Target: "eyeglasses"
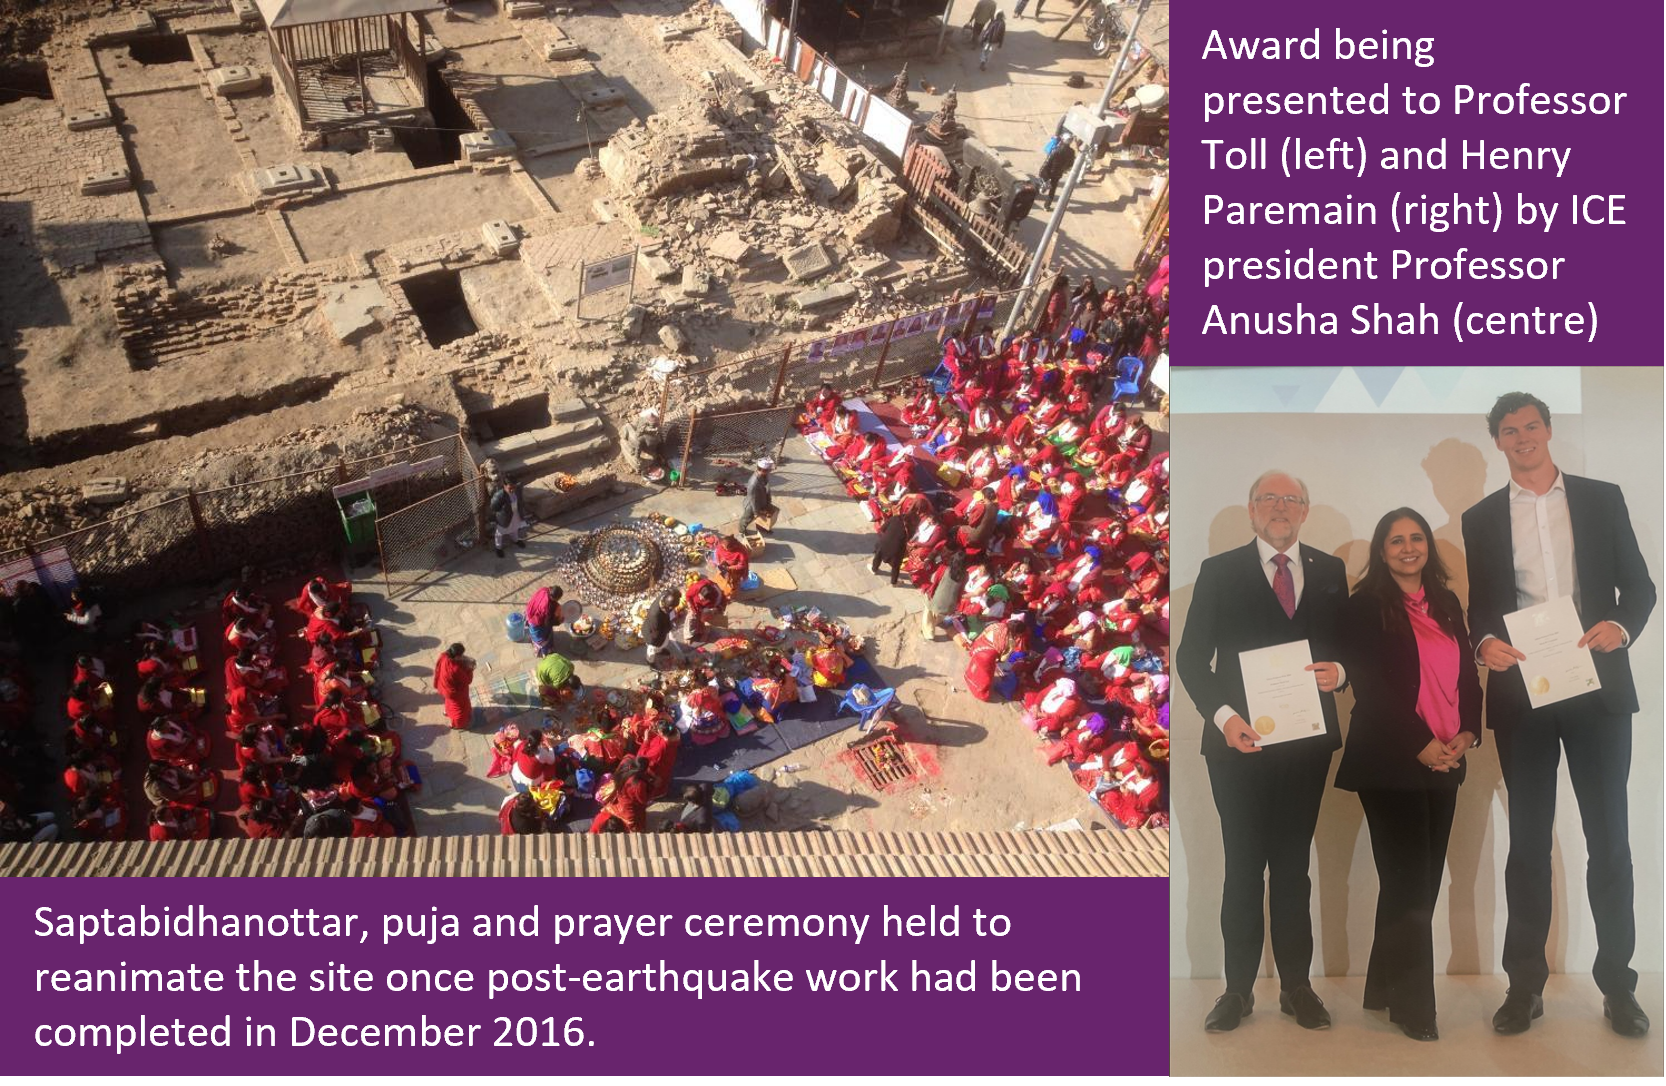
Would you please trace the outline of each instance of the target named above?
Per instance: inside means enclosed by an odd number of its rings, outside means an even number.
[[[1307,504],[1307,500],[1299,496],[1291,495],[1261,494],[1255,498],[1256,503],[1266,506],[1278,506],[1299,507]]]

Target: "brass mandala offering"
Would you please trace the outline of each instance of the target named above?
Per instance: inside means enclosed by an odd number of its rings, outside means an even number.
[[[671,518],[649,517],[597,529],[575,539],[556,567],[563,584],[591,611],[604,618],[611,617],[632,625],[633,605],[653,595],[663,584],[679,585],[682,572],[695,558],[687,546],[687,537],[678,537],[664,521]]]

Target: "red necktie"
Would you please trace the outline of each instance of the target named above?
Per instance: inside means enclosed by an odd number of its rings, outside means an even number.
[[[1293,576],[1289,569],[1290,558],[1284,554],[1276,554],[1273,559],[1276,569],[1272,584],[1276,596],[1288,618],[1293,618],[1296,607],[1296,602]]]

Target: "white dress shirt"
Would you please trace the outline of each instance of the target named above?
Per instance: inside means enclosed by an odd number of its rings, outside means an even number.
[[[1563,473],[1559,471],[1549,490],[1541,496],[1523,487],[1513,479],[1508,483],[1514,565],[1518,608],[1540,605],[1565,595],[1573,597],[1577,608],[1579,598],[1572,532]]]
[[[1299,541],[1293,543],[1283,551],[1279,551],[1258,536],[1256,542],[1262,570],[1270,587],[1274,584],[1278,568],[1274,561],[1275,555],[1284,554],[1289,558],[1288,569],[1293,579],[1295,607],[1299,608],[1305,584],[1305,575],[1299,551]],[[1226,722],[1237,713],[1230,705],[1222,705],[1213,717],[1216,726],[1224,732]],[[1346,684],[1345,672],[1338,662],[1338,688]]]
[[[1564,475],[1560,470],[1549,488],[1542,496],[1522,487],[1512,478],[1508,484],[1513,558],[1518,609],[1544,604],[1563,596],[1570,596],[1579,611],[1579,596],[1574,544]],[[1616,623],[1622,634],[1622,648],[1629,644],[1629,633]],[[1493,636],[1482,637],[1481,644]]]

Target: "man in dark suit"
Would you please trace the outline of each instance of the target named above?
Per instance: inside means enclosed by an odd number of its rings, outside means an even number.
[[[1310,505],[1306,485],[1284,472],[1270,471],[1258,478],[1250,491],[1248,510],[1256,541],[1202,562],[1175,664],[1205,722],[1202,747],[1221,824],[1225,867],[1221,920],[1225,952],[1226,991],[1204,1021],[1207,1031],[1232,1030],[1253,1008],[1253,987],[1263,950],[1263,871],[1268,872],[1272,946],[1281,984],[1280,1007],[1307,1029],[1327,1028],[1330,1016],[1308,982],[1313,946],[1310,904],[1309,856],[1332,753],[1342,745],[1333,692],[1347,681],[1335,661],[1339,613],[1348,595],[1343,561],[1297,542]],[[1325,734],[1261,748],[1251,726],[1238,653],[1301,640],[1308,640],[1325,719]]]
[[[1614,484],[1565,475],[1552,462],[1550,410],[1531,394],[1502,395],[1488,416],[1489,432],[1510,465],[1510,483],[1466,511],[1461,518],[1469,578],[1470,624],[1479,662],[1492,670],[1486,693],[1487,726],[1493,729],[1509,800],[1510,846],[1506,869],[1508,920],[1502,959],[1511,987],[1493,1022],[1498,1033],[1523,1033],[1543,1013],[1542,990],[1549,972],[1545,951],[1552,915],[1552,837],[1558,765],[1564,748],[1588,846],[1587,884],[1598,947],[1592,972],[1613,1030],[1628,1037],[1645,1035],[1650,1023],[1634,997],[1637,975],[1629,966],[1635,943],[1633,875],[1628,836],[1627,781],[1631,756],[1631,715],[1639,709],[1627,651],[1642,631],[1657,599],[1620,490]],[[1503,615],[1570,595],[1586,632],[1579,644],[1591,650],[1601,689],[1537,709],[1531,707],[1518,664],[1526,656],[1510,644]]]

